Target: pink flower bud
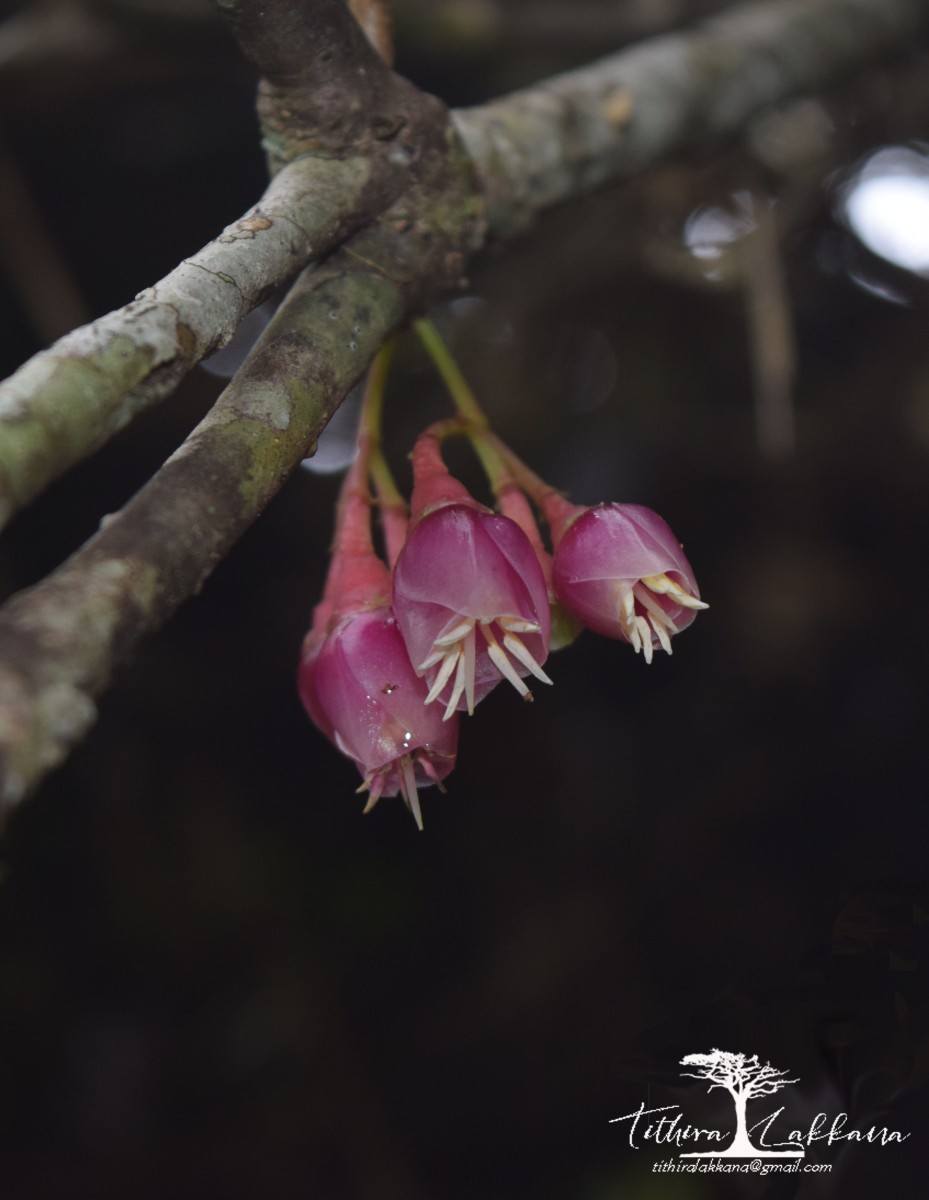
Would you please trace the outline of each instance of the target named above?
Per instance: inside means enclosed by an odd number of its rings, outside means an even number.
[[[460,707],[469,711],[504,677],[525,698],[532,698],[522,678],[530,674],[547,683],[552,682],[541,668],[549,652],[550,616],[545,579],[536,554],[524,532],[509,518],[484,511],[474,503],[447,503],[428,512],[414,525],[393,571],[393,609],[415,670],[429,681],[427,703],[442,698],[446,720]]]
[[[626,640],[651,663],[656,645],[671,653],[670,637],[694,621],[696,610],[709,607],[701,601],[693,571],[670,527],[655,512],[641,505],[612,503],[577,511],[558,538],[553,565],[553,585],[560,602],[587,627],[606,636]]]
[[[380,797],[401,794],[421,829],[422,821],[417,788],[441,781],[454,768],[459,721],[444,722],[438,712],[426,702],[427,686],[413,669],[392,613],[385,606],[344,615],[325,633],[311,633],[305,643],[297,678],[301,697],[310,717],[338,749],[354,760],[365,782],[359,790],[370,792],[365,811],[370,811]]]

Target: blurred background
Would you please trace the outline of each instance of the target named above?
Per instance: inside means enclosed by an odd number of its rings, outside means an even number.
[[[307,722],[295,693],[296,656],[324,578],[337,473],[299,471],[207,585],[119,676],[87,741],[6,826],[0,887],[0,1194],[6,1198],[260,1196],[381,1200],[924,1197],[929,1125],[928,631],[918,613],[929,589],[929,56],[923,43],[760,119],[736,142],[707,147],[549,216],[524,237],[475,263],[467,292],[432,312],[501,435],[576,501],[631,500],[656,508],[681,537],[711,608],[649,668],[625,646],[586,635],[556,657],[531,709],[498,689],[466,724],[447,796],[423,792],[424,834],[395,799],[362,818],[355,770]],[[0,5],[0,354],[4,374],[69,328],[126,302],[244,212],[265,185],[249,70],[204,2],[91,1]],[[454,105],[474,103],[723,6],[690,0],[405,3],[397,2],[398,68]],[[814,1145],[806,1160],[833,1163],[831,1175],[754,1177],[653,1175],[660,1148],[632,1150],[618,1117],[639,1107],[681,1104],[696,1125],[732,1128],[731,1099],[681,1075],[680,1058],[716,1047],[758,1055],[801,1081],[757,1112],[787,1105],[788,1128],[806,1128],[817,1111],[912,1134],[901,1146]],[[194,372],[176,395],[50,489],[0,542],[3,596],[44,575],[140,487],[218,396],[229,358]],[[410,337],[402,343],[388,389],[389,451],[400,478],[416,430],[449,410],[436,377]],[[452,462],[477,489],[475,465],[456,448]]]

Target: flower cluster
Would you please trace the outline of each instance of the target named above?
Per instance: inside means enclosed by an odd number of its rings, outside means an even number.
[[[703,603],[690,565],[669,526],[651,510],[634,504],[573,505],[527,468],[488,428],[483,415],[428,327],[422,337],[450,385],[461,416],[429,427],[417,440],[412,453],[413,490],[409,508],[397,491],[378,448],[379,390],[369,386],[356,457],[343,485],[327,584],[301,652],[298,680],[303,706],[322,733],[357,764],[371,809],[380,797],[400,794],[422,829],[418,788],[441,783],[455,765],[459,719],[504,680],[525,700],[533,699],[527,680],[552,683],[544,668],[550,652],[571,640],[582,627],[628,642],[650,663],[657,648],[671,654],[671,638],[692,622]],[[468,435],[477,450],[497,499],[497,512],[481,504],[449,471],[440,452],[445,436]],[[372,542],[370,479],[374,481],[383,526],[387,562],[378,555]],[[552,551],[545,548],[532,505],[548,524]],[[372,379],[383,385],[383,371],[373,370]]]

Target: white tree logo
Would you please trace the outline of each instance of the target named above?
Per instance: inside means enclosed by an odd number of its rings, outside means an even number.
[[[691,1152],[681,1157],[768,1157],[803,1156],[803,1148],[783,1150],[756,1149],[749,1138],[746,1116],[747,1103],[752,1098],[769,1095],[798,1080],[783,1078],[788,1072],[775,1070],[770,1064],[760,1064],[758,1057],[714,1049],[710,1054],[689,1054],[681,1060],[681,1065],[694,1067],[695,1071],[682,1073],[691,1077],[709,1081],[709,1089],[724,1087],[731,1093],[735,1104],[737,1123],[734,1141],[724,1151]]]

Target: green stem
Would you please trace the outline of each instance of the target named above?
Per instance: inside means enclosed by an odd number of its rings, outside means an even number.
[[[362,407],[359,419],[358,448],[359,457],[364,457],[366,470],[374,482],[378,500],[382,505],[405,509],[405,501],[396,484],[381,448],[381,436],[383,399],[387,377],[394,352],[394,339],[389,339],[382,347],[372,362],[366,383]]]
[[[392,569],[406,540],[409,520],[409,514],[407,502],[399,491],[382,451],[378,447],[372,455],[369,468],[377,497],[388,565]]]
[[[474,394],[434,325],[424,317],[414,321],[413,327],[445,383],[460,415],[464,418],[475,428],[487,429],[488,421]]]
[[[568,527],[585,509],[569,501],[564,493],[550,485],[522,461],[499,437],[488,430],[480,436],[486,439],[501,457],[506,467],[511,473],[516,485],[530,497],[549,526],[552,544],[556,548]]]
[[[502,491],[515,486],[516,480],[497,444],[495,436],[485,429],[476,430],[470,429],[468,435],[472,445],[481,463],[494,494],[499,498]]]
[[[461,419],[437,423],[433,428],[438,439],[461,434],[469,437],[495,495],[513,482],[513,478],[496,446],[489,439],[489,423],[474,394],[435,326],[424,317],[414,321],[414,329],[444,381]]]
[[[406,501],[397,486],[392,473],[380,447],[376,447],[372,452],[369,467],[369,473],[374,485],[379,504],[387,507],[406,510]]]
[[[558,511],[565,502],[559,493],[533,472],[491,431],[489,423],[474,394],[434,325],[423,317],[414,322],[414,328],[447,386],[460,417],[437,423],[429,431],[439,440],[458,434],[464,434],[469,438],[480,461],[497,500],[508,500],[500,506],[518,515],[519,523],[527,529],[532,517],[523,513],[514,494],[519,488],[524,489],[547,515],[553,504]],[[537,529],[533,541],[541,548]]]
[[[387,376],[394,353],[394,341],[390,338],[381,348],[373,360],[369,369],[359,421],[359,447],[364,436],[369,438],[373,447],[379,447],[381,439],[381,423],[383,399]]]
[[[554,488],[538,475],[526,464],[494,433],[488,431],[483,435],[503,461],[514,479],[541,509],[551,496],[562,496],[561,492]]]
[[[433,438],[439,443],[456,436],[463,436],[469,439],[485,472],[492,491],[499,496],[501,489],[514,485],[515,480],[486,427],[476,428],[470,419],[462,417],[452,417],[435,422],[424,431],[425,435]]]
[[[387,377],[394,351],[394,340],[390,339],[383,346],[370,366],[359,422],[358,445],[358,457],[364,459],[365,473],[373,482],[380,511],[380,516],[388,562],[392,568],[406,539],[408,520],[408,509],[406,501],[397,486],[381,447],[381,435],[383,400]]]

